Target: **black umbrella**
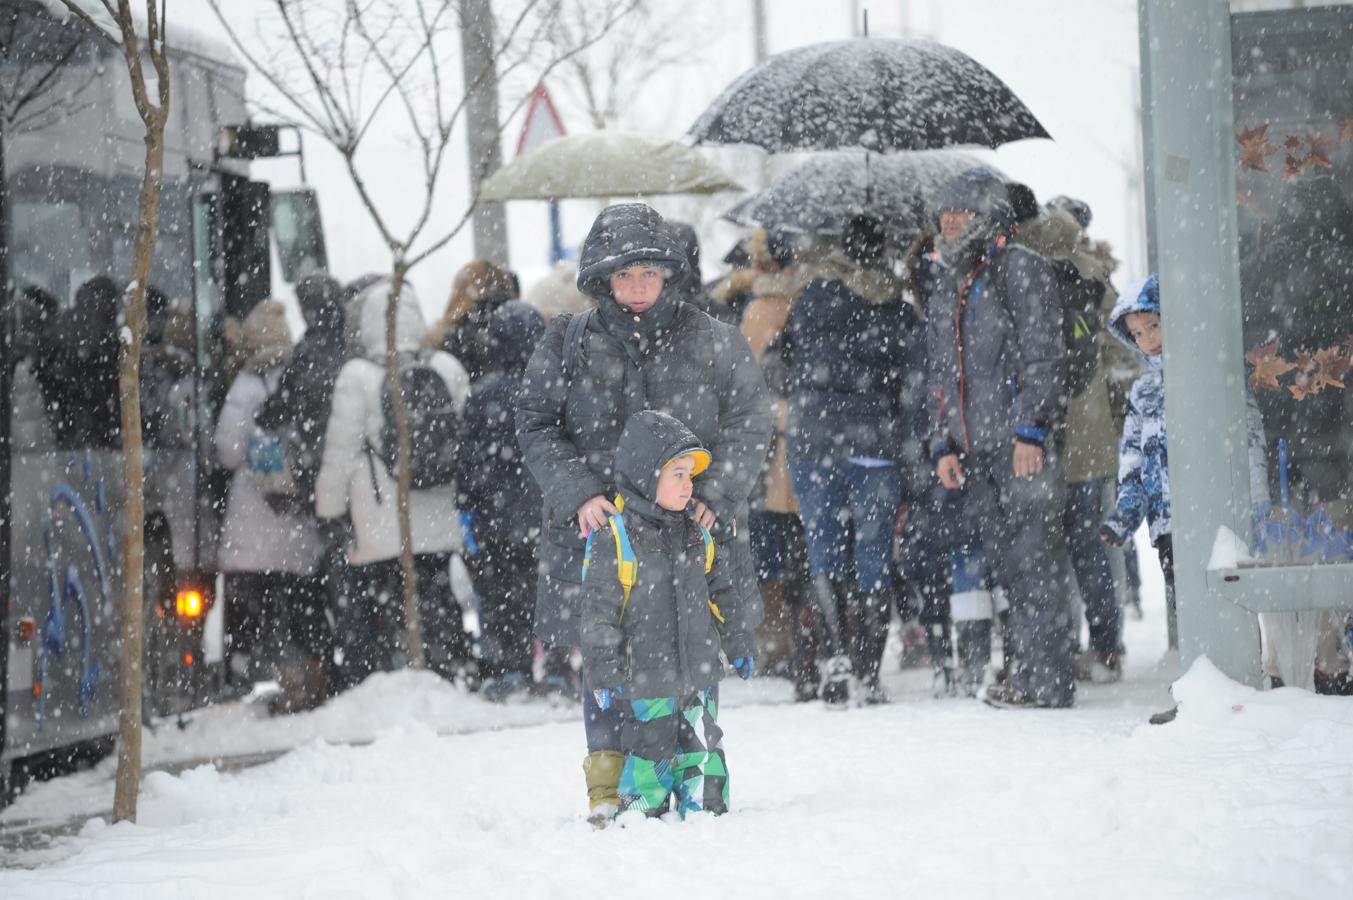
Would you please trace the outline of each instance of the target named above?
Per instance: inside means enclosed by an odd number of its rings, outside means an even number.
[[[773,180],[766,189],[738,203],[723,216],[737,224],[806,233],[838,234],[853,215],[867,214],[883,222],[886,228],[896,236],[910,236],[932,225],[936,213],[929,203],[934,194],[956,175],[985,164],[972,154],[949,150],[906,152],[885,156],[854,152],[837,152],[818,155]]]
[[[752,144],[773,152],[858,148],[880,152],[931,149],[967,145],[993,147],[1024,138],[1050,137],[1040,123],[1000,79],[959,50],[929,41],[863,38],[817,44],[780,53],[742,75],[718,97],[689,131],[695,143]]]

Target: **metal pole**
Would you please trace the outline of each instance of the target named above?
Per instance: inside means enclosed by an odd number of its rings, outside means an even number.
[[[1245,387],[1237,236],[1230,19],[1228,0],[1140,0],[1144,97],[1146,103],[1153,251],[1160,275],[1174,559],[1181,661],[1185,667],[1205,655],[1228,677],[1257,686],[1260,681],[1258,618],[1210,588],[1206,577],[1214,540],[1223,525],[1242,537],[1249,533],[1249,493]]]
[[[556,264],[562,260],[564,255],[562,240],[561,220],[559,203],[552,200],[549,204],[549,217],[551,241],[551,263]]]
[[[753,0],[753,37],[754,61],[758,66],[767,59],[769,54],[768,33],[768,20],[766,0]],[[765,188],[770,182],[769,157],[761,156],[757,168],[757,188]]]
[[[4,116],[0,114],[0,395],[5,401],[0,407],[0,626],[9,635],[11,536],[12,501],[11,486],[11,441],[13,352],[12,335],[15,308],[9,270],[9,235],[8,192],[4,162]],[[0,640],[0,673],[7,672],[9,638]],[[4,702],[0,702],[0,751],[5,747],[6,722]],[[0,691],[8,691],[7,679],[0,675]],[[4,789],[7,779],[0,772],[0,789]]]
[[[498,97],[498,80],[495,61],[494,21],[490,0],[463,0],[461,34],[463,74],[468,96],[465,111],[470,174],[472,193],[477,194],[479,185],[502,165]],[[473,241],[475,256],[503,266],[510,265],[505,210],[502,203],[479,203],[473,217]]]

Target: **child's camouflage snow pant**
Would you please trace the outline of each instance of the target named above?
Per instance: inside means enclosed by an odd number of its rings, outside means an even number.
[[[622,811],[641,810],[653,815],[667,811],[669,794],[676,794],[678,812],[682,817],[691,812],[706,811],[718,814],[726,812],[728,804],[728,778],[721,730],[717,724],[717,687],[683,696],[636,699],[630,700],[631,712],[623,726],[622,743],[626,756],[618,790]]]

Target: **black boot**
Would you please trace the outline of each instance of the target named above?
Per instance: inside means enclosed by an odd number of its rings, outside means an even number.
[[[889,699],[883,689],[879,679],[891,617],[892,594],[887,589],[865,592],[856,592],[853,598],[857,606],[856,624],[859,629],[856,642],[858,649],[854,665],[859,677],[862,691],[862,701],[867,704],[887,703]]]
[[[956,686],[949,627],[947,622],[932,622],[925,627],[927,648],[929,653],[934,674],[933,688],[935,697],[955,696]]]
[[[842,621],[845,608],[841,601],[844,595],[844,587],[825,574],[814,577],[814,596],[824,624],[823,647],[826,657],[820,667],[823,675],[821,697],[828,705],[844,707],[849,701],[849,684],[853,671]]]
[[[959,661],[962,668],[959,680],[966,696],[975,697],[980,687],[991,658],[992,628],[991,619],[958,622],[954,624],[957,637]]]
[[[802,580],[786,584],[786,603],[792,614],[793,653],[791,662],[796,702],[809,702],[818,699],[821,677],[817,663],[822,625],[817,605],[809,595],[810,585]]]

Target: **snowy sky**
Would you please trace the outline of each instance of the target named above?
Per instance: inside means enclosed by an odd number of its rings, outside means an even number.
[[[1025,141],[997,150],[993,161],[1010,176],[1028,182],[1043,200],[1062,193],[1085,199],[1095,212],[1091,233],[1112,243],[1123,262],[1116,280],[1136,277],[1145,267],[1140,191],[1139,136],[1136,108],[1138,46],[1136,0],[1020,0],[916,0],[875,3],[840,0],[767,0],[771,54],[812,42],[852,36],[852,8],[868,7],[871,35],[890,37],[909,35],[936,39],[965,51],[1006,81],[1042,121],[1055,140]],[[724,86],[753,64],[752,0],[688,0],[683,27],[690,33],[673,37],[691,48],[689,61],[659,73],[621,117],[625,129],[678,138]],[[321,194],[332,267],[343,278],[388,268],[388,258],[334,153],[312,138],[306,145],[309,177]],[[414,160],[396,132],[374,135],[363,161],[376,190],[397,208],[417,186]],[[665,213],[696,221],[705,242],[705,276],[717,273],[717,261],[741,232],[717,218],[739,195],[710,198],[660,198],[653,203]],[[508,206],[513,262],[527,285],[546,270],[548,258],[545,205],[519,201]],[[419,269],[412,278],[428,313],[440,311],[456,269],[473,255],[467,232]],[[715,150],[710,154],[743,184],[756,185],[764,155],[754,150]],[[593,200],[564,203],[564,244],[576,247],[599,208]],[[205,32],[221,32],[204,0],[178,0],[169,11]],[[567,104],[565,86],[551,85],[569,130],[588,129],[586,120]],[[457,194],[442,204],[442,220],[451,221],[462,211],[463,174],[446,186]],[[263,0],[230,0],[227,9],[247,23],[263,5]],[[258,170],[282,181],[295,179],[293,164],[271,164]],[[518,118],[504,130],[505,158],[511,158],[521,126]],[[463,172],[463,138],[456,144],[458,172]],[[769,165],[772,172],[793,162],[776,158]]]

